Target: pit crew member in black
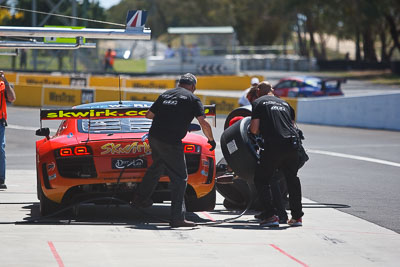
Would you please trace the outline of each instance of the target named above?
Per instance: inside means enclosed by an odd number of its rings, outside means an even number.
[[[183,149],[182,140],[187,133],[188,128],[194,117],[196,117],[211,147],[211,151],[215,149],[216,144],[214,140],[210,124],[205,120],[204,108],[199,98],[193,94],[196,88],[197,79],[193,74],[187,73],[180,78],[177,88],[167,91],[160,95],[147,112],[146,117],[153,120],[149,133],[149,142],[152,152],[153,163],[148,169],[134,197],[133,204],[139,207],[146,207],[151,206],[152,202],[150,198],[154,191],[160,177],[165,173],[170,177],[172,190],[171,195],[171,227],[191,227],[196,225],[192,222],[185,220],[185,215],[184,196],[187,184],[188,177]]]
[[[252,103],[252,119],[250,125],[250,132],[254,134],[261,133],[264,140],[264,149],[261,153],[260,158],[260,162],[257,166],[255,171],[254,182],[261,201],[263,202],[265,218],[260,224],[262,226],[279,226],[279,219],[274,208],[269,187],[275,170],[279,169],[284,173],[287,184],[292,218],[287,222],[291,226],[301,226],[303,213],[301,199],[302,198],[300,181],[297,176],[298,166],[298,160],[297,147],[299,138],[291,117],[291,112],[294,116],[294,111],[287,102],[274,96],[272,86],[267,82],[260,82],[257,88],[257,93],[259,98]]]

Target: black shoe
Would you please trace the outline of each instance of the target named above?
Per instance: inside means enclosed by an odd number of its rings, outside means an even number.
[[[190,221],[184,220],[180,221],[174,221],[170,222],[170,224],[171,228],[186,227],[195,227],[196,225],[195,223]]]
[[[153,205],[153,201],[151,199],[147,199],[145,200],[141,197],[139,195],[135,195],[132,201],[131,200],[131,204],[137,207],[138,208],[148,208],[152,206]]]
[[[267,218],[266,214],[263,212],[260,213],[255,215],[254,214],[254,218],[259,220],[263,220]]]
[[[288,220],[288,217],[286,212],[280,212],[282,213],[278,213],[279,221],[280,224],[287,224]]]
[[[270,217],[265,219],[260,222],[260,226],[273,227],[279,227],[279,217],[275,215],[274,215]]]
[[[0,189],[7,189],[7,188],[6,184],[2,183],[1,185],[0,183]]]
[[[279,223],[282,224],[287,224],[288,220],[288,217],[282,217],[284,218],[279,217]]]

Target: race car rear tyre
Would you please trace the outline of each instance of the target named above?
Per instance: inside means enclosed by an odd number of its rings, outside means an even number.
[[[206,195],[200,198],[187,198],[185,202],[186,210],[190,212],[203,211],[209,211],[214,210],[216,201],[216,187],[214,186],[212,190]]]
[[[247,205],[245,204],[247,203],[241,204],[235,203],[228,200],[229,199],[224,199],[223,204],[224,207],[228,210],[241,210],[245,209]]]
[[[245,117],[240,121],[232,125],[225,130],[222,135],[220,141],[223,154],[226,161],[235,173],[238,176],[252,183],[254,175],[254,171],[256,167],[258,156],[253,144],[249,137],[248,133],[248,129],[251,119],[250,117]]]
[[[60,205],[50,200],[44,195],[43,191],[40,186],[39,193],[40,199],[39,197],[40,203],[40,213],[42,216],[46,216],[51,214],[59,210],[60,209]]]
[[[248,106],[244,106],[237,108],[230,113],[228,115],[225,121],[224,126],[224,130],[230,127],[230,123],[233,118],[238,117],[246,117],[251,116],[252,110],[252,106],[250,105],[246,105]]]

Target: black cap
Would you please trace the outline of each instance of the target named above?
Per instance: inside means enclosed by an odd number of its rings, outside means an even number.
[[[190,73],[185,73],[187,74],[182,75],[179,80],[179,83],[182,84],[196,85],[197,83],[197,79],[194,75]]]

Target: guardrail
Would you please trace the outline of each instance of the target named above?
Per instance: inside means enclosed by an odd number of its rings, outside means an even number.
[[[312,98],[286,99],[295,109],[297,122],[301,123],[378,129],[393,130],[400,130],[400,97],[400,93],[389,93],[385,94],[375,94],[360,96],[326,97]],[[114,76],[109,77],[97,76],[80,77],[64,75],[33,75],[6,73],[9,82],[14,84],[18,100],[13,104],[21,106],[71,106],[98,101],[119,100],[120,94],[118,87],[118,78]],[[172,78],[155,79],[147,78],[135,78],[123,77],[121,81],[121,100],[145,100],[154,101],[160,93],[167,89],[175,87],[176,80]],[[240,88],[236,85],[237,90],[246,88],[250,82],[250,76],[206,76],[198,79],[198,87],[208,88],[213,86],[220,90],[226,90],[235,83],[240,84]],[[202,90],[197,90],[196,93],[204,104],[217,104],[217,114],[227,114],[238,106],[238,97],[226,95],[220,96],[213,96]],[[154,87],[151,89],[143,89],[148,86]]]
[[[309,99],[298,99],[297,106],[297,122],[324,125],[355,127],[375,129],[396,130],[400,130],[400,93],[388,93],[384,94],[374,94],[361,96],[325,97]]]

